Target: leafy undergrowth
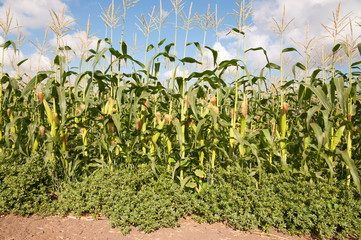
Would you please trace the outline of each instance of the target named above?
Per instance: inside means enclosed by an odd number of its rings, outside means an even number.
[[[317,182],[295,175],[291,177],[281,173],[258,176],[252,176],[235,168],[220,170],[214,175],[213,184],[202,189],[199,193],[184,189],[174,182],[168,174],[161,174],[156,177],[150,167],[143,165],[131,168],[125,166],[118,170],[101,169],[90,176],[78,181],[64,182],[51,178],[49,172],[39,157],[35,157],[26,160],[22,159],[10,160],[11,157],[0,160],[0,214],[12,213],[21,215],[40,214],[44,215],[51,214],[65,215],[70,213],[75,215],[92,214],[95,218],[99,213],[109,218],[112,224],[120,228],[124,234],[129,232],[129,226],[135,226],[140,230],[147,232],[153,231],[161,227],[175,226],[179,218],[191,215],[196,221],[212,223],[222,221],[235,229],[246,230],[257,228],[267,231],[272,227],[291,234],[315,234],[323,238],[335,237],[341,239],[348,237],[361,238],[361,204],[360,197],[352,186],[348,187],[344,184],[332,184],[321,180]]]

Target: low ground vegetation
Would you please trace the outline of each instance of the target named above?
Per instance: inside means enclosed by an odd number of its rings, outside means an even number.
[[[268,174],[260,181],[239,169],[231,168],[227,170],[219,168],[213,183],[202,190],[198,193],[185,190],[173,181],[170,174],[162,174],[156,177],[148,165],[140,165],[135,168],[123,167],[117,170],[102,169],[80,181],[74,182],[61,183],[55,193],[52,180],[40,156],[31,159],[7,160],[2,160],[0,167],[0,214],[7,214],[11,213],[26,216],[33,214],[44,215],[66,215],[71,214],[76,216],[91,215],[95,218],[102,216],[108,217],[111,224],[121,229],[124,234],[128,233],[131,226],[135,226],[140,230],[150,232],[162,227],[172,227],[176,226],[180,218],[190,216],[200,223],[224,222],[231,228],[242,230],[249,230],[259,228],[267,232],[272,228],[276,228],[286,233],[299,235],[310,234],[324,238],[332,238],[359,237],[361,233],[361,213],[360,196],[355,187],[348,187],[346,183],[329,184],[323,181],[311,181],[303,176],[297,176],[291,177],[282,173]]]

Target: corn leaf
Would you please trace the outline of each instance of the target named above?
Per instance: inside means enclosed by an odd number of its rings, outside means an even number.
[[[213,66],[216,66],[217,65],[218,57],[218,51],[215,50],[207,46],[204,47],[206,48],[212,52],[213,60]],[[204,54],[203,51],[202,54]]]
[[[315,134],[318,144],[318,149],[320,150],[323,144],[323,133],[321,127],[316,123],[312,123],[310,124]]]
[[[330,150],[334,151],[335,150],[337,145],[339,144],[345,128],[345,126],[341,126],[337,131],[333,138],[333,140],[331,142]]]
[[[361,43],[358,43],[357,46],[360,56],[361,56]]]
[[[21,96],[21,98],[25,96],[35,88],[35,84],[39,84],[40,83],[49,77],[47,76],[49,75],[41,73],[35,76],[31,79],[23,90]]]
[[[361,194],[361,187],[359,174],[358,169],[355,164],[355,162],[351,159],[346,151],[342,151],[338,150],[337,152],[340,154],[348,167],[348,169],[350,172],[353,179],[353,180],[358,192]]]
[[[327,97],[322,88],[323,87],[314,87],[308,86],[311,90],[318,98],[321,102],[323,106],[324,106],[326,110],[332,110],[332,104]]]

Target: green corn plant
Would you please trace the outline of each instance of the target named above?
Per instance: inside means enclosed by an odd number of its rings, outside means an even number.
[[[335,153],[336,146],[338,145],[343,134],[344,126],[339,128],[336,135],[333,134],[333,124],[329,121],[330,113],[332,113],[328,110],[322,110],[323,124],[323,129],[319,124],[314,122],[310,124],[309,120],[314,112],[312,111],[309,112],[310,115],[308,117],[307,125],[310,125],[316,137],[317,141],[317,150],[318,152],[326,162],[329,168],[330,175],[329,180],[331,182],[333,181],[334,173],[334,166],[333,157]],[[326,153],[326,154],[321,153],[324,148]],[[315,109],[319,110],[320,108]],[[311,147],[313,146],[309,144]]]
[[[213,119],[217,118],[214,116],[218,116],[219,112],[219,108],[217,105],[217,99],[213,97],[214,98],[211,98],[209,106],[211,110],[211,114],[213,115]],[[212,149],[211,158],[211,168],[214,172],[215,168],[216,152],[214,148]],[[213,131],[216,136],[219,130],[219,125],[217,121],[214,121],[213,126],[214,130]],[[215,137],[213,141],[214,146],[216,146],[218,142],[218,138]],[[209,134],[210,132],[213,129],[209,129]]]
[[[88,70],[89,61],[86,60],[89,58],[89,48],[92,43],[93,34],[92,36],[90,33],[90,26],[91,28],[90,21],[90,17],[88,17],[87,25],[85,33],[85,36],[81,35],[79,38],[81,42],[82,51],[81,53],[79,65],[79,69],[77,79],[75,85],[75,96],[76,100],[79,96],[78,95],[81,91],[78,92],[78,88],[79,88],[78,84],[80,84],[81,80],[84,79],[83,83],[82,96],[82,104],[85,104],[85,100],[86,94],[85,95],[87,80],[86,75],[83,74],[82,69],[83,61],[85,58],[85,72],[89,71]],[[81,108],[83,108],[86,106],[84,105],[85,106]]]
[[[182,125],[182,137],[184,142],[186,138],[185,135],[185,127],[184,123],[185,119],[185,115],[187,111],[188,105],[188,99],[186,95],[186,79],[185,81],[186,75],[185,77],[186,71],[185,66],[186,66],[185,62],[183,62],[182,75],[182,82],[181,93],[182,97],[181,106],[181,120],[180,118]],[[191,3],[189,8],[188,15],[184,16],[186,15],[182,13],[180,15],[183,22],[183,26],[182,28],[186,31],[185,38],[183,54],[183,59],[185,59],[186,55],[186,49],[188,45],[188,36],[189,30],[193,29],[192,25],[195,18],[191,16],[192,12],[192,3]],[[183,144],[181,147],[181,159],[184,160],[186,156],[185,155],[185,147]],[[183,170],[181,165],[181,174],[180,178],[182,182],[183,179]]]
[[[132,8],[136,5],[135,4],[139,2],[139,0],[123,0],[123,13],[122,24],[121,37],[121,41],[119,42],[123,42],[124,36],[124,31],[126,19],[125,20],[126,14],[128,9]]]
[[[110,43],[112,47],[113,45],[113,30],[120,26],[120,24],[118,24],[119,20],[121,20],[123,16],[122,14],[121,16],[119,11],[121,6],[119,5],[116,9],[115,7],[114,0],[112,0],[111,4],[108,6],[107,10],[105,10],[100,6],[102,12],[101,13],[100,17],[103,21],[106,27],[106,29],[110,28]],[[111,68],[111,74],[115,74],[114,73]],[[107,37],[105,34],[105,38]]]
[[[178,20],[178,17],[182,10],[184,5],[184,3],[182,3],[182,0],[171,0],[172,5],[173,5],[175,17],[175,28],[174,43],[172,44],[174,48],[173,52],[173,56],[177,55],[176,54],[177,40]],[[170,170],[170,165],[173,160],[173,158],[169,156],[172,152],[172,143],[170,139],[170,137],[166,137],[166,141],[168,152],[168,165],[167,169]],[[176,72],[175,61],[173,61],[172,68],[171,87],[171,91],[173,91],[175,86],[175,80]],[[169,110],[168,115],[171,121],[173,119],[172,113],[173,109],[173,98],[171,98],[169,106]]]
[[[246,66],[246,37],[245,32],[252,24],[253,23],[247,24],[246,23],[247,19],[251,17],[253,13],[252,8],[253,1],[248,2],[248,3],[244,0],[241,3],[240,0],[237,0],[236,4],[239,9],[239,12],[235,10],[234,9],[234,14],[237,24],[237,28],[233,28],[232,30],[242,35],[242,39],[239,35],[238,42],[237,59],[240,59],[240,55],[241,41],[243,44],[243,64],[245,68]],[[238,107],[238,77],[239,71],[237,66],[236,74],[235,89],[235,99],[234,110],[237,111]],[[236,118],[234,118],[233,126],[235,129],[236,122]],[[245,86],[243,90],[245,93]]]
[[[246,130],[246,124],[248,112],[248,103],[247,98],[245,92],[243,95],[243,100],[241,104],[241,116],[240,131],[240,135],[242,139],[244,139]],[[240,155],[242,157],[244,157],[245,151],[244,147],[241,143],[239,147]]]
[[[136,5],[135,4],[139,2],[139,0],[123,0],[123,6],[122,23],[121,37],[120,44],[120,48],[122,48],[124,37],[124,31],[125,27],[126,19],[127,10],[132,8]],[[121,63],[119,58],[118,60],[118,73],[117,78],[118,82],[118,86],[119,88],[120,80],[120,65]]]
[[[240,59],[240,54],[241,42],[243,42],[243,61],[244,69],[246,69],[246,37],[245,32],[253,23],[246,24],[247,19],[251,17],[253,13],[252,9],[252,5],[253,1],[248,2],[248,3],[244,0],[241,2],[237,0],[236,4],[239,9],[239,11],[234,10],[233,14],[235,18],[237,25],[236,27],[232,28],[232,31],[240,34],[238,38],[237,53],[237,59]],[[234,104],[233,113],[231,113],[232,127],[234,129],[236,129],[237,118],[239,91],[239,68],[237,64],[235,79],[235,87],[234,85],[235,91]],[[233,142],[235,137],[234,130],[230,129],[230,145],[233,146]],[[243,90],[245,93],[245,84]],[[246,75],[244,71],[244,75]]]
[[[32,156],[42,154],[55,182],[59,180],[74,181],[90,175],[100,169],[137,168],[146,163],[151,167],[155,176],[162,174],[163,168],[183,188],[198,192],[217,179],[216,174],[237,168],[261,182],[265,174],[283,171],[289,172],[289,177],[303,174],[313,182],[328,180],[332,183],[344,180],[361,191],[359,178],[360,134],[360,121],[357,117],[360,113],[360,94],[355,89],[360,82],[358,72],[360,63],[355,61],[356,40],[349,36],[340,42],[340,28],[329,58],[321,45],[322,54],[320,61],[312,61],[312,51],[317,41],[306,34],[306,44],[299,44],[305,58],[292,66],[293,79],[289,78],[291,72],[286,53],[299,51],[293,48],[283,48],[290,22],[286,23],[284,10],[282,22],[275,25],[274,29],[281,39],[280,65],[269,62],[266,52],[263,48],[246,49],[246,17],[252,15],[252,11],[246,0],[236,2],[239,9],[235,12],[237,27],[229,29],[238,35],[238,59],[219,60],[219,53],[205,44],[211,40],[208,27],[213,26],[215,41],[219,41],[220,26],[224,18],[218,19],[216,6],[214,14],[209,12],[210,6],[204,15],[196,15],[195,22],[190,9],[185,15],[182,2],[173,0],[173,6],[176,11],[175,38],[173,43],[166,43],[167,39],[161,40],[161,30],[169,13],[164,15],[161,8],[158,16],[150,9],[151,25],[147,17],[140,17],[145,34],[146,50],[137,54],[135,43],[132,52],[128,50],[128,45],[121,39],[120,50],[114,49],[112,27],[118,27],[122,19],[125,24],[125,12],[136,2],[124,1],[125,11],[116,15],[114,25],[110,19],[118,10],[112,5],[101,17],[110,22],[104,26],[109,31],[110,39],[99,40],[96,49],[89,49],[91,40],[89,19],[86,36],[82,40],[82,50],[78,73],[70,71],[74,63],[66,59],[71,52],[61,41],[72,25],[58,30],[66,13],[51,13],[53,21],[52,27],[59,42],[54,55],[54,65],[47,69],[40,66],[27,74],[30,80],[23,88],[27,75],[17,74],[16,78],[12,78],[3,64],[1,101],[2,117],[0,124],[4,136],[0,139],[2,152]],[[263,50],[268,63],[263,69],[247,69],[246,52]],[[203,31],[203,42],[188,43],[188,32],[193,27],[192,22]],[[185,39],[181,58],[176,57],[177,29],[182,26],[185,30]],[[167,86],[160,79],[170,60],[173,65],[171,78],[174,86]],[[47,56],[46,31],[43,43],[36,42],[35,46],[43,56]],[[151,43],[151,30],[158,30],[158,44]],[[15,46],[8,35],[2,51]],[[115,64],[125,63],[121,73],[116,73]],[[238,70],[236,80],[228,71],[235,66]],[[190,51],[190,47],[196,48],[198,61]],[[155,55],[149,58],[150,51],[155,49]],[[271,69],[280,70],[272,76]],[[347,65],[348,73],[342,73]],[[269,70],[270,78],[264,73]],[[210,58],[210,66],[205,66]],[[139,54],[141,61],[135,59]],[[207,59],[207,50],[211,57]],[[345,64],[341,59],[348,59]],[[106,47],[101,47],[105,41]]]
[[[215,11],[215,12],[213,16],[208,13],[208,11],[207,10],[207,15],[205,15],[205,20],[208,20],[209,17],[213,28],[213,30],[216,36],[216,42],[218,42],[219,41],[218,36],[218,32],[221,25],[223,21],[226,16],[221,17],[223,18],[218,19],[217,5],[216,4]],[[213,107],[213,111],[218,115],[220,106],[219,99],[220,99],[219,92],[219,88],[217,88],[216,91],[216,95],[215,99],[211,99],[211,103]],[[210,48],[208,46],[207,49],[211,50],[213,55],[213,64],[215,65],[216,69],[216,75],[219,79],[220,78],[220,74],[218,66],[219,66],[218,51],[216,52]],[[213,148],[212,152],[211,165],[213,171],[215,167],[215,165],[216,151]],[[219,128],[218,123],[215,123],[214,129],[216,133],[218,132]],[[218,138],[214,138],[213,142],[216,146],[218,142]],[[203,44],[202,57],[202,65],[203,63],[204,45]],[[202,87],[204,86],[203,83],[203,78],[202,81]],[[203,144],[204,146],[204,141],[202,138]],[[203,64],[202,66],[202,72],[203,70]],[[204,44],[205,42],[205,37],[204,39]]]
[[[160,112],[157,112],[156,115],[156,124],[157,122],[156,130],[152,136],[151,141],[150,151],[150,155],[153,159],[152,162],[154,163],[156,155],[156,149],[158,149],[159,148],[157,143],[159,138],[163,138],[164,137],[164,133],[163,135],[162,131],[166,124],[168,124],[168,120],[165,115],[162,119],[162,116]]]
[[[152,46],[153,45],[149,45],[148,47],[149,40],[149,36],[152,31],[156,29],[154,27],[155,21],[154,15],[155,11],[155,9],[153,6],[151,14],[149,14],[149,21],[147,21],[147,20],[143,14],[142,13],[140,18],[137,17],[141,25],[138,25],[136,22],[136,27],[142,32],[145,37],[145,41],[144,60],[144,65],[147,66],[147,53],[151,50]],[[147,82],[144,82],[144,84],[149,84],[149,79],[145,77],[145,78]]]
[[[309,86],[310,90],[314,93],[322,105],[325,110],[323,112],[324,118],[325,131],[322,131],[321,127],[318,124],[314,123],[311,125],[315,133],[318,140],[319,150],[321,145],[325,145],[326,150],[331,150],[331,155],[325,158],[329,166],[333,167],[333,160],[335,153],[341,151],[337,147],[344,133],[345,126],[340,126],[335,132],[335,127],[328,124],[328,120],[329,116],[335,113],[337,108],[341,109],[344,117],[343,121],[349,121],[352,119],[347,119],[348,115],[348,107],[351,90],[351,88],[345,86],[344,77],[337,77],[329,83],[333,85],[327,89],[333,89],[333,92],[325,92],[327,88],[318,87],[313,87]],[[350,172],[351,162],[352,164],[352,159],[349,154],[347,160],[342,154],[342,159],[344,159],[346,167]],[[349,185],[351,175],[349,171],[346,176]],[[338,101],[337,100],[337,104],[332,100],[332,96],[336,96]],[[309,123],[311,117],[315,111],[310,111],[310,115],[312,115],[307,118]],[[346,141],[346,147],[348,143],[348,135]],[[328,139],[331,139],[330,145]],[[331,171],[334,169],[330,169]]]
[[[39,53],[38,63],[37,66],[36,73],[36,77],[34,89],[34,101],[36,100],[37,94],[38,76],[39,76],[40,66],[42,56],[50,51],[50,45],[48,44],[46,38],[47,40],[48,30],[50,28],[47,28],[45,32],[43,41],[44,42],[40,43],[37,37],[36,42],[37,43],[30,41],[37,49]]]
[[[105,32],[104,37],[106,40],[108,37],[108,28],[110,24],[111,26],[112,21],[116,20],[116,18],[112,17],[112,11],[114,14],[114,5],[112,0],[112,3],[109,5],[107,10],[105,10],[99,3],[99,5],[101,9],[101,15],[98,16],[102,19],[102,20],[104,24],[105,28]],[[106,64],[106,58],[104,58],[103,61],[103,72],[105,72]],[[119,5],[118,9],[120,7]],[[115,11],[118,12],[118,11],[119,10]],[[111,72],[113,72],[112,69]],[[112,68],[113,66],[110,68]],[[87,61],[86,62],[87,64]]]
[[[80,110],[77,103],[75,106],[75,114],[78,110],[78,113],[84,113],[86,109],[86,104],[85,106],[86,100],[85,101],[86,95],[86,90],[87,80],[86,75],[82,74],[82,69],[83,59],[87,60],[89,56],[89,48],[92,42],[93,35],[90,34],[90,15],[88,18],[85,36],[80,35],[80,39],[82,46],[82,50],[83,50],[80,57],[79,70],[77,79],[76,83],[80,83],[83,77],[84,81],[83,82],[82,96],[82,98],[80,106]],[[85,128],[81,128],[80,130],[83,148],[83,153],[86,158],[88,155],[88,153],[86,149],[88,144],[87,133],[87,129]],[[79,85],[75,84],[75,97],[77,100],[78,96],[78,86]],[[88,70],[88,61],[85,61],[85,72],[89,71]],[[78,127],[79,120],[76,116],[75,121],[76,122],[75,127]],[[81,122],[83,125],[86,121],[85,118],[81,118]],[[108,26],[106,23],[106,27]],[[105,67],[105,63],[103,66]],[[103,67],[103,71],[104,73],[104,69]],[[105,62],[105,57],[104,60]]]
[[[56,124],[57,120],[57,115],[55,105],[55,100],[53,100],[53,109],[52,111],[47,101],[44,98],[43,103],[43,104],[48,121],[48,122],[50,125],[51,130],[50,131],[50,136],[51,138],[55,138],[57,135],[57,128]],[[54,154],[54,152],[52,152],[53,146],[53,142],[50,142],[48,145],[48,150],[47,155],[49,156],[49,160],[52,161],[55,159]]]
[[[319,39],[314,38],[316,37],[310,39],[309,34],[309,21],[307,21],[306,30],[306,36],[305,43],[297,42],[299,41],[294,41],[297,45],[301,47],[304,53],[304,64],[298,63],[294,66],[298,66],[302,71],[303,69],[303,82],[306,84],[311,84],[308,75],[309,66],[313,63],[310,57],[312,53],[313,53],[315,49]],[[305,131],[304,140],[303,142],[304,146],[304,152],[308,150],[307,149],[310,141],[309,131]],[[309,90],[301,88],[299,92],[303,89],[301,94],[299,94],[299,103],[302,107],[306,107],[302,105],[304,103],[300,100],[306,97],[306,94]],[[304,169],[307,169],[307,164],[305,161]],[[324,57],[324,53],[322,56]]]
[[[0,79],[2,79],[2,78],[4,74],[4,65],[5,49],[10,45],[6,42],[8,34],[11,29],[12,26],[13,16],[11,15],[10,6],[6,12],[5,21],[1,20],[0,22],[0,26],[3,32],[3,34],[4,42],[2,47],[2,51],[1,68]],[[3,97],[2,99],[3,89],[3,84],[1,80],[0,82],[0,113],[2,112],[2,103]],[[3,136],[2,130],[0,130],[0,141],[2,140]],[[2,114],[0,114],[0,125],[3,123]],[[2,152],[2,148],[0,146],[0,153]],[[13,49],[16,50],[16,48]]]
[[[320,66],[322,73],[322,83],[325,84],[327,80],[327,72],[329,71],[330,65],[329,63],[332,59],[332,55],[326,55],[325,49],[325,45],[323,41],[320,47],[320,50],[322,51],[316,51],[318,60],[317,62],[321,65]]]
[[[145,40],[144,60],[144,66],[147,66],[147,55],[148,51],[150,51],[152,45],[148,46],[149,38],[150,33],[154,30],[154,17],[155,9],[153,6],[152,11],[149,15],[150,18],[148,22],[142,13],[140,20],[139,18],[137,19],[141,22],[141,26],[136,23],[137,28],[142,32],[145,37],[146,41]],[[142,115],[140,119],[145,119],[144,113],[147,109],[149,106],[149,102],[147,98],[144,106],[142,106]],[[143,84],[149,85],[149,78],[145,75]],[[142,130],[143,134],[146,131],[147,127],[147,123],[145,122],[142,126]],[[145,155],[146,151],[146,149],[144,146],[143,148],[143,152]],[[142,135],[142,139],[143,141],[143,137]],[[150,73],[145,74],[146,75]]]
[[[108,29],[109,26],[110,30],[110,47],[113,47],[113,30],[118,27],[120,27],[118,23],[120,19],[125,17],[125,12],[124,14],[119,16],[120,5],[115,10],[114,0],[112,0],[112,2],[108,7],[107,11],[104,11],[104,9],[102,9],[102,15],[100,16]],[[110,66],[111,78],[112,78],[114,74],[113,64],[112,62]],[[113,97],[113,85],[112,83],[110,92],[112,99]],[[104,64],[103,70],[104,72],[106,58],[104,56]],[[119,86],[120,79],[118,77],[118,81],[117,86]],[[111,62],[113,61],[113,57],[111,54]],[[120,65],[120,61],[119,60],[118,65],[119,66]],[[118,69],[118,71],[118,76],[120,73]]]
[[[67,62],[66,57],[60,55],[60,52],[62,43],[62,39],[67,33],[73,29],[71,26],[76,20],[74,19],[69,19],[65,12],[65,5],[60,13],[58,13],[53,10],[50,11],[50,13],[52,24],[48,27],[56,34],[56,56],[54,61],[55,65],[55,70],[54,81],[55,83],[59,82],[61,84],[57,88],[60,110],[61,112],[62,122],[65,122],[66,116],[66,109],[65,86],[65,73]],[[49,107],[46,101],[43,102],[52,129],[51,132],[51,137],[55,137],[56,133],[56,119],[58,114],[56,110],[56,101],[53,97],[53,114],[55,119],[51,119],[49,116]],[[63,140],[62,146],[62,150],[65,151],[66,149],[66,133],[67,129],[60,129],[60,136]],[[54,161],[54,154],[53,152],[50,159]],[[65,166],[68,167],[68,162],[69,161],[65,160]],[[44,41],[42,47],[43,48],[46,41],[44,37]],[[36,82],[39,80],[37,78]]]
[[[173,10],[172,10],[167,13],[163,12],[162,1],[160,0],[159,3],[159,13],[157,14],[155,14],[154,19],[155,28],[158,32],[158,38],[157,53],[161,52],[159,51],[161,44],[160,46],[161,40],[161,31],[164,27],[166,23],[166,21],[169,16]]]
[[[206,45],[205,46],[206,41],[207,31],[208,30],[210,26],[214,26],[216,37],[218,33],[218,28],[224,18],[222,20],[218,21],[217,16],[217,4],[216,7],[216,12],[214,16],[209,10],[211,5],[208,5],[207,11],[206,13],[202,15],[196,14],[196,18],[195,25],[202,30],[203,30],[203,41],[201,51],[201,72],[205,71],[204,70],[204,61]],[[204,156],[204,151],[200,151],[199,154],[199,163],[201,168],[203,168]],[[205,140],[202,133],[201,133],[199,137],[199,139],[200,147],[204,147],[205,143]],[[200,110],[200,115],[204,117],[204,110],[203,105]],[[204,87],[204,80],[202,77],[201,81],[201,85],[203,89]],[[212,152],[212,159],[216,158],[215,157],[215,152]],[[214,107],[216,104],[214,101],[215,97],[211,103]],[[217,41],[219,39],[216,39],[216,43]],[[214,22],[216,22],[216,26],[215,24]],[[207,49],[209,49],[208,46]],[[217,61],[216,58],[215,61]]]
[[[61,43],[62,36],[63,38],[69,31],[73,30],[73,27],[69,27],[76,21],[76,19],[72,19],[68,17],[65,12],[65,7],[64,5],[61,12],[56,12],[53,10],[50,11],[50,14],[52,23],[49,27],[54,33],[56,36],[56,56],[59,56],[59,52]],[[56,68],[55,78],[55,82],[60,81],[58,78],[59,78],[58,74],[58,69]]]
[[[353,99],[355,99],[356,88],[355,83],[353,79],[353,73],[352,68],[353,64],[353,60],[355,56],[357,47],[357,40],[360,38],[354,38],[352,22],[352,18],[349,18],[350,35],[346,35],[345,40],[341,45],[343,49],[344,53],[348,59],[348,80],[349,86],[343,100],[345,101],[347,97],[347,115],[346,120],[352,124],[353,106]],[[353,126],[347,130],[347,152],[350,159],[352,159],[352,138],[351,134]],[[346,102],[342,104],[344,113],[346,116]],[[347,177],[348,184],[350,184],[351,177],[349,173]],[[342,94],[341,90],[338,91]]]
[[[25,63],[28,59],[21,60],[20,57],[20,51],[21,47],[26,39],[27,34],[25,36],[21,30],[21,26],[19,26],[18,20],[16,20],[16,24],[17,36],[16,40],[17,44],[17,57],[16,59],[17,63],[15,68],[16,72],[16,79],[19,79],[19,81],[22,77],[20,73],[20,68],[21,64]]]
[[[341,33],[343,32],[347,25],[347,20],[350,16],[350,13],[342,17],[340,16],[341,2],[339,2],[337,9],[333,14],[333,19],[332,17],[333,22],[332,26],[328,26],[322,25],[329,34],[333,41],[332,57],[331,62],[331,81],[336,78],[336,73],[335,68],[337,61],[341,59],[342,57],[337,57],[339,46],[340,48],[340,44],[336,44]],[[349,183],[350,176],[349,174],[347,177]],[[334,133],[334,129],[332,129],[331,132]],[[330,87],[330,84],[326,86]],[[351,138],[349,142],[351,143]]]
[[[184,3],[182,3],[182,0],[171,0],[171,2],[173,6],[175,14],[175,27],[174,44],[174,51],[173,53],[174,57],[176,55],[177,39],[178,21],[178,17],[182,10],[184,5]],[[173,91],[175,86],[175,80],[176,72],[175,63],[173,60],[172,69],[171,90]],[[173,98],[170,102],[169,109],[169,116],[172,117],[173,102]]]
[[[222,18],[218,19],[218,17],[217,4],[215,7],[215,12],[212,18],[211,18],[213,30],[214,34],[215,34],[216,42],[219,42],[219,29],[221,26],[226,16],[225,14]],[[208,49],[212,51],[214,60],[214,65],[217,65],[217,72],[216,70],[217,77],[220,77],[220,73],[218,69],[219,64],[218,57],[218,50],[216,56],[212,50],[208,48]],[[219,90],[217,87],[217,94],[216,92],[217,102],[217,106],[219,106],[219,101],[220,97],[219,94]],[[244,39],[243,39],[244,41],[246,40]],[[203,82],[202,83],[203,85]]]
[[[172,142],[168,135],[165,135],[164,137],[164,141],[167,147],[167,157],[168,155],[167,162],[167,171],[169,172],[171,169],[171,165],[174,161],[174,158],[171,156],[172,152]],[[171,121],[171,117],[167,114],[164,116],[165,124],[165,125],[169,124],[169,121]],[[174,180],[174,177],[173,178]]]
[[[285,138],[286,136],[286,131],[287,125],[286,127],[288,108],[288,103],[285,102],[284,99],[283,83],[284,79],[283,64],[283,53],[289,51],[289,49],[283,49],[284,36],[290,25],[293,21],[294,19],[289,20],[291,21],[286,22],[285,10],[285,6],[284,5],[283,11],[283,15],[281,23],[277,22],[274,18],[273,20],[275,24],[276,25],[272,26],[272,30],[279,36],[280,40],[280,66],[279,64],[280,80],[281,91],[280,96],[280,107],[281,111],[280,122],[280,129],[281,133],[280,137]],[[285,169],[289,169],[287,167],[287,152],[285,148],[287,146],[286,145],[284,140],[280,142],[281,149],[281,160],[283,165]]]
[[[161,45],[162,45],[165,40],[161,40],[161,31],[165,24],[167,19],[173,10],[166,13],[163,12],[162,1],[160,0],[159,3],[159,13],[154,15],[154,22],[155,28],[158,32],[158,37],[157,54],[159,54]],[[161,66],[160,65],[160,62],[156,62],[154,65],[155,69],[155,83],[153,84],[157,85],[158,81],[158,79],[159,67],[157,71],[157,66]],[[158,93],[157,93],[155,94],[154,95],[154,113],[158,113]],[[158,121],[156,117],[154,119],[154,127],[155,127]]]
[[[201,70],[203,73],[204,67],[204,62],[206,37],[207,35],[207,31],[212,24],[213,24],[212,19],[213,21],[213,15],[214,14],[210,13],[210,5],[208,4],[207,12],[205,14],[201,15],[200,15],[197,13],[196,12],[195,18],[196,22],[195,20],[194,24],[203,31],[203,39],[201,55]],[[202,87],[204,87],[204,82],[202,79]],[[203,109],[200,110],[203,111]]]
[[[341,5],[341,0],[339,3],[336,11],[332,13],[332,25],[330,26],[322,25],[332,39],[333,43],[332,55],[331,68],[332,78],[336,77],[335,76],[335,67],[338,60],[337,53],[338,47],[335,48],[337,42],[340,35],[345,29],[346,28],[348,23],[347,21],[352,13],[345,14],[347,15],[341,17],[340,15]]]

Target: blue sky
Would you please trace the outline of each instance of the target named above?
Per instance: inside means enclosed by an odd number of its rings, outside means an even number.
[[[302,47],[295,43],[305,44],[307,20],[309,23],[309,39],[315,38],[313,42],[315,43],[313,55],[316,62],[317,50],[323,45],[326,49],[330,49],[332,41],[324,26],[332,27],[332,13],[336,11],[339,0],[254,0],[252,4],[252,14],[246,24],[254,23],[246,30],[246,48],[263,46],[267,51],[271,61],[278,62],[280,48],[277,36],[272,30],[274,23],[273,18],[278,21],[282,20],[283,6],[286,10],[286,21],[294,19],[290,26],[290,30],[286,32],[284,47],[297,46],[302,56]],[[101,5],[105,11],[112,1],[108,0],[101,1],[95,0],[0,0],[0,16],[5,16],[4,13],[10,5],[11,12],[22,27],[22,31],[27,34],[26,39],[21,49],[21,58],[32,58],[32,68],[40,55],[28,40],[35,42],[37,37],[42,43],[46,27],[51,24],[49,10],[52,9],[56,12],[60,12],[65,6],[65,13],[69,15],[69,19],[77,19],[75,23],[70,26],[74,28],[65,38],[68,44],[75,50],[80,44],[79,37],[84,35],[89,15],[91,27],[90,33],[94,35],[92,48],[98,39],[103,39],[105,35],[104,23],[99,16],[101,15]],[[155,6],[155,12],[159,13],[159,0],[141,0],[132,8],[127,10],[124,38],[131,49],[133,45],[133,35],[137,34],[137,46],[140,51],[144,51],[145,39],[143,35],[136,27],[135,23],[141,24],[138,20],[143,13],[148,21],[152,7]],[[220,41],[216,43],[216,39],[211,27],[207,33],[207,40],[206,44],[218,50],[222,60],[229,58],[235,58],[237,54],[237,35],[232,34],[226,35],[228,27],[236,24],[234,16],[230,14],[225,17],[219,32]],[[192,15],[196,13],[203,15],[207,10],[208,3],[210,7],[210,12],[213,13],[217,4],[219,18],[235,10],[239,11],[235,0],[193,0]],[[347,15],[345,23],[352,19],[355,38],[361,33],[360,26],[356,23],[361,23],[361,0],[344,0],[341,5],[340,18]],[[167,24],[162,31],[162,39],[167,37],[167,43],[174,42],[174,12],[172,12],[167,20]],[[252,66],[264,66],[265,62],[263,54],[259,53],[251,53],[246,56]],[[177,55],[182,58],[185,31],[178,28],[177,49]],[[196,27],[189,32],[188,42],[194,41],[203,42],[203,33]],[[114,30],[113,42],[116,47],[120,40],[121,26]],[[170,0],[162,0],[164,13],[172,11],[173,7]],[[337,41],[344,41],[346,35],[350,33],[350,28],[346,26],[342,34],[338,37]],[[51,62],[51,57],[48,53],[40,61],[43,67]],[[154,30],[150,35],[150,43],[157,44],[157,34]],[[47,39],[50,45],[55,45],[54,35],[50,30]],[[183,0],[184,6],[183,11],[187,13],[191,4],[191,0]],[[120,14],[123,13],[123,0],[114,0],[115,6],[120,6]],[[196,56],[195,49],[190,49],[186,54],[190,56]],[[14,35],[9,36],[11,40],[16,40],[16,32],[13,31]],[[6,64],[10,66],[10,57],[6,55]],[[139,52],[136,59],[143,60],[143,56]]]

